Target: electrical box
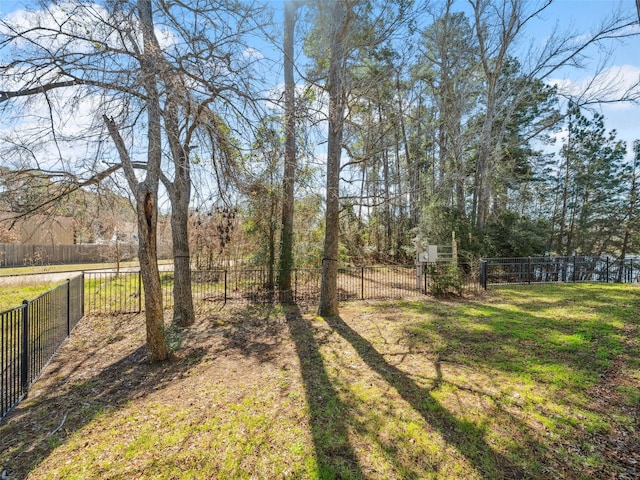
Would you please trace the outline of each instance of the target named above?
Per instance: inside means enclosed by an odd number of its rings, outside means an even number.
[[[437,245],[428,245],[428,261],[431,262],[436,262],[438,259],[438,250]]]
[[[418,259],[420,263],[436,262],[438,258],[438,252],[437,245],[428,245],[427,252],[420,252],[418,255]]]

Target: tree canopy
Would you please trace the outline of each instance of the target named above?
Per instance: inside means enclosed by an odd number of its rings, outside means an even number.
[[[62,197],[108,180],[127,189],[136,207],[150,330],[159,334],[157,359],[166,358],[159,321],[162,310],[156,263],[157,215],[170,213],[174,263],[176,269],[174,323],[186,327],[193,321],[189,272],[194,263],[216,264],[218,258],[237,265],[260,264],[271,269],[266,287],[289,291],[294,266],[321,266],[324,272],[320,313],[330,315],[338,312],[335,278],[340,263],[409,263],[416,253],[415,242],[448,243],[453,232],[459,241],[459,254],[467,257],[585,253],[624,256],[638,253],[640,237],[637,209],[638,149],[620,140],[596,107],[611,102],[639,103],[639,79],[620,85],[607,72],[607,51],[637,33],[635,10],[615,12],[578,32],[557,28],[543,39],[532,37],[531,25],[543,18],[551,2],[520,0],[480,0],[432,2],[401,0],[288,0],[281,4],[219,0],[184,2],[116,0],[103,3],[75,0],[60,2],[43,0],[29,10],[14,11],[0,18],[0,110],[6,123],[0,130],[4,206],[15,214],[29,215],[61,204]],[[578,90],[564,88],[553,76],[591,67],[590,82]],[[12,175],[30,183],[28,197],[7,179]],[[207,247],[207,227],[217,232]]]

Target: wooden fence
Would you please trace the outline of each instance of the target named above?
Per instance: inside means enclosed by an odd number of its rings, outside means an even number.
[[[0,244],[0,267],[10,267],[39,265],[85,263],[106,262],[114,262],[118,254],[121,261],[125,261],[135,259],[137,254],[137,245],[131,244],[124,244],[118,245],[118,253],[113,245],[45,245],[23,244]]]

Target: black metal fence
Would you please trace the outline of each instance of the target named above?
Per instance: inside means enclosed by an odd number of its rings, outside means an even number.
[[[640,261],[631,259],[619,260],[608,257],[574,256],[553,257],[549,256],[537,257],[509,258],[488,258],[483,260],[480,265],[480,283],[485,289],[491,285],[544,283],[559,282],[591,282],[622,283],[638,283],[640,276]]]
[[[0,418],[4,417],[27,393],[29,388],[37,379],[54,354],[75,327],[84,314],[84,285],[83,276],[80,275],[30,301],[25,300],[21,306],[0,313]]]
[[[195,306],[201,310],[231,302],[244,302],[261,303],[286,300],[295,303],[310,303],[319,301],[321,280],[321,268],[309,269],[297,269],[293,271],[292,291],[285,294],[269,287],[269,277],[267,269],[209,270],[192,271],[192,290]],[[338,296],[340,301],[359,300],[395,299],[418,297],[430,293],[434,286],[439,286],[437,272],[412,265],[340,267],[338,271]],[[139,272],[107,273],[103,272],[85,272],[85,298],[86,312],[94,314],[138,313],[142,310],[144,293],[140,287],[141,283]],[[460,263],[456,268],[455,290],[459,293],[479,290],[478,265]],[[174,275],[172,271],[160,272],[163,289],[163,304],[166,309],[173,306],[173,287]],[[450,271],[452,263],[437,264],[437,269]]]
[[[27,394],[29,388],[85,313],[98,314],[138,313],[142,311],[144,294],[139,271],[131,272],[87,272],[18,307],[0,313],[0,419]],[[562,257],[489,258],[477,264],[446,262],[424,266],[411,265],[342,267],[338,270],[338,295],[340,301],[412,298],[438,292],[471,293],[491,285],[561,282],[613,282],[638,283],[640,279],[640,261],[631,259],[622,261],[604,257],[574,256]],[[195,307],[204,311],[210,306],[218,308],[228,302],[247,302],[256,303],[287,300],[296,303],[310,303],[319,301],[322,269],[294,269],[292,291],[285,296],[269,286],[269,275],[267,269],[219,270],[201,270],[192,272],[192,289]],[[165,309],[173,306],[173,271],[163,271],[161,275]]]

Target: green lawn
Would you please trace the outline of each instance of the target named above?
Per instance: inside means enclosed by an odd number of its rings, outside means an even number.
[[[140,478],[235,478],[478,479],[637,478],[640,473],[640,340],[640,289],[631,285],[567,284],[494,289],[480,298],[343,304],[340,317],[324,318],[283,306],[228,306],[200,316],[196,325],[187,331],[168,330],[175,357],[169,362],[157,366],[145,364],[143,316],[89,317],[82,322],[23,404],[0,426],[0,468],[11,468],[17,478]]]
[[[15,285],[0,285],[0,312],[19,306],[24,300],[31,300],[55,287],[58,283],[29,283],[31,284]]]
[[[0,276],[17,275],[24,275],[42,273],[67,272],[88,270],[105,269],[115,269],[118,264],[111,262],[109,263],[97,263],[75,264],[51,265],[39,265],[24,267],[4,267],[0,268]],[[120,262],[120,268],[138,267],[139,263],[135,260],[130,262]],[[158,265],[172,264],[172,260],[159,260]]]

